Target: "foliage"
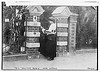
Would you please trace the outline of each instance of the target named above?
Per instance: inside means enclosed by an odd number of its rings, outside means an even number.
[[[78,14],[79,14],[78,19],[76,20],[78,20],[77,24],[76,41],[77,45],[76,43],[77,47],[78,48],[82,48],[84,46],[97,47],[97,10],[94,9],[90,6],[83,6],[81,7],[72,7],[72,12],[74,12]],[[90,42],[91,39],[92,42]]]

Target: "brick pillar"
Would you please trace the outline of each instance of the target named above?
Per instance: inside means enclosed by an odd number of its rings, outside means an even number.
[[[69,31],[69,51],[70,53],[74,53],[76,45],[76,26],[77,20],[77,16],[73,15],[70,16]]]
[[[30,15],[27,19],[27,22],[25,24],[27,23],[26,28],[26,53],[30,56],[34,58],[39,55],[39,54],[38,50],[40,46],[39,39],[40,35],[39,28],[41,25],[39,21],[39,16]]]
[[[25,34],[26,38],[26,52],[28,55],[28,57],[33,59],[34,58],[39,57],[39,54],[38,50],[40,46],[39,40],[40,34],[39,27],[40,29],[41,23],[39,22],[40,20],[40,16],[44,11],[42,7],[37,5],[38,6],[27,6],[26,8],[29,12],[29,14],[26,23],[25,21],[26,30]]]
[[[67,53],[68,43],[68,24],[67,17],[61,17],[57,18],[57,48],[56,46],[57,51],[57,55],[60,56],[61,56]]]

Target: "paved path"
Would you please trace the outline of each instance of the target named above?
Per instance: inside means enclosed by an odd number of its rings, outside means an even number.
[[[80,52],[77,51],[75,55],[64,56],[62,57],[57,57],[52,61],[48,61],[47,59],[43,58],[38,59],[26,60],[12,61],[4,61],[3,64],[3,68],[6,69],[30,69],[28,70],[33,69],[50,69],[50,68],[55,70],[56,69],[62,69],[66,70],[64,69],[69,70],[96,70],[97,68],[97,55],[96,50],[91,50],[89,51],[93,51],[94,52],[90,52],[88,53],[89,50],[83,50],[78,51]]]

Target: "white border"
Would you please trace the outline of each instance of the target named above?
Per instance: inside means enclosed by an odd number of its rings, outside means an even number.
[[[85,6],[83,5],[87,6],[91,6],[90,5],[94,6],[98,4],[99,6],[98,2],[99,4],[99,0],[11,0],[13,1],[9,0],[5,0],[7,3],[7,5],[11,5],[9,4],[16,5],[23,5],[21,4],[26,5],[73,5],[78,6],[76,5],[80,6],[78,5],[83,6],[81,5]]]
[[[15,3],[20,5],[25,4],[26,6],[27,4],[31,4],[31,5],[74,5],[74,6],[99,6],[100,5],[100,0],[16,0],[17,3]],[[0,0],[0,2],[2,2],[2,1],[7,1],[8,3],[7,3],[8,5],[12,3],[12,4],[15,4],[14,2],[15,2],[15,0]],[[100,49],[99,48],[100,48],[99,42],[100,43],[100,38],[98,38],[98,44],[99,46],[98,46],[98,51],[99,53],[98,53],[98,56],[100,56],[100,52],[99,51]],[[100,31],[99,28],[100,28],[100,25],[99,25],[99,19],[98,19],[98,25],[99,27],[98,27],[98,37],[100,36]],[[1,24],[0,24],[0,29],[1,29],[1,31],[2,31],[2,23],[1,23],[1,20],[0,21]],[[0,33],[0,40],[2,40],[2,32]],[[2,47],[2,41],[0,41],[0,47]],[[0,59],[0,66],[1,66],[1,59]],[[100,7],[99,7],[99,13],[100,13]],[[0,51],[2,51],[2,48],[0,48]],[[100,57],[99,57],[98,61],[100,61]],[[20,1],[21,3],[18,3],[18,1]],[[23,3],[23,2],[21,2],[21,1],[26,1]],[[33,1],[28,3],[28,1]],[[97,71],[92,71],[92,72],[97,72]],[[0,19],[2,18],[0,13],[0,16],[1,18]],[[100,64],[98,68],[100,68]],[[2,72],[2,70],[0,70],[0,72]],[[0,6],[1,6],[1,3],[0,3]],[[0,10],[1,10],[1,7],[0,7]],[[99,14],[99,17],[100,17],[100,14]],[[70,71],[70,72],[73,72],[73,71]],[[81,71],[81,72],[84,72],[84,71]],[[26,72],[28,72],[27,70]],[[87,70],[86,72],[88,72]],[[98,72],[100,71],[100,70]],[[0,12],[1,12],[1,11]],[[1,54],[0,54],[1,55]],[[6,71],[7,72],[7,71]],[[76,71],[77,72],[77,71]]]

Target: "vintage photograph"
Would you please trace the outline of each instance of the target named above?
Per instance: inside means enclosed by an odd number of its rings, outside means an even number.
[[[98,6],[77,6],[71,5],[73,6],[63,5],[12,5],[6,6],[6,2],[2,2],[2,52],[2,70],[55,70],[53,71],[61,70],[66,71],[70,70],[97,71],[98,69],[98,21]]]

